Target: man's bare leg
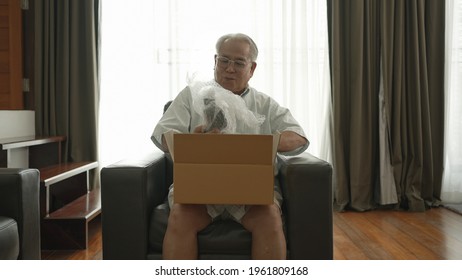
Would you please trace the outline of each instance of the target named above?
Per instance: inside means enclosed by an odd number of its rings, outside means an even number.
[[[269,206],[252,206],[241,220],[243,226],[252,233],[252,259],[286,259],[286,242],[283,230],[281,216],[279,207],[274,204]]]
[[[174,204],[170,212],[167,228],[163,243],[163,259],[197,259],[198,255],[197,240],[197,233],[212,222],[211,218],[208,214],[205,205],[196,205]]]

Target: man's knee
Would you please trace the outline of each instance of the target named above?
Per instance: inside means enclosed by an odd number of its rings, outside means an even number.
[[[202,205],[194,205],[174,204],[170,212],[168,221],[168,225],[171,229],[175,229],[183,231],[190,231],[190,230],[198,232],[207,226],[211,222],[211,218],[207,213],[206,208]]]
[[[274,205],[262,206],[252,206],[243,218],[242,221],[243,226],[248,230],[252,232],[260,230],[265,231],[277,231],[282,230],[282,220],[280,210],[277,205],[273,204]]]

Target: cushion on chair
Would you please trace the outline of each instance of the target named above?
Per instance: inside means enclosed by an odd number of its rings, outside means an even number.
[[[0,259],[5,260],[14,260],[18,258],[19,254],[19,239],[18,228],[17,224],[15,220],[7,217],[0,216]]]
[[[199,254],[201,256],[227,254],[226,255],[250,256],[251,244],[251,234],[247,231],[237,222],[230,220],[224,221],[216,221],[208,226],[198,234]],[[151,217],[149,235],[150,252],[151,250],[161,252],[163,240],[167,226],[169,211],[168,203],[166,202],[154,208],[152,216]]]

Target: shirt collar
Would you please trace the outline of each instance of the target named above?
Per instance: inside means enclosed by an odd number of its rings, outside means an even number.
[[[250,89],[250,87],[247,87],[244,92],[239,95],[242,97],[242,98],[249,93]]]

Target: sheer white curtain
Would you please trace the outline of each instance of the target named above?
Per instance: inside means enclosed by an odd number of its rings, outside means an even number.
[[[446,56],[445,60],[446,64],[445,75],[446,114],[445,133],[445,167],[442,191],[442,201],[448,203],[462,203],[462,147],[459,140],[462,139],[462,84],[460,80],[462,76],[462,0],[446,0]]]
[[[304,128],[311,142],[309,152],[324,159],[330,160],[330,149],[328,127],[330,104],[330,86],[328,52],[326,0],[304,1],[270,0],[236,0],[232,1],[210,0],[155,0],[131,1],[111,0],[103,3],[102,14],[101,108],[100,125],[100,157],[102,166],[128,156],[149,151],[156,148],[148,139],[156,123],[161,116],[164,103],[174,98],[186,84],[187,76],[196,73],[208,78],[213,78],[215,42],[222,34],[239,32],[248,34],[255,40],[259,48],[258,65],[250,84],[257,89],[275,98],[280,104],[289,108]]]

